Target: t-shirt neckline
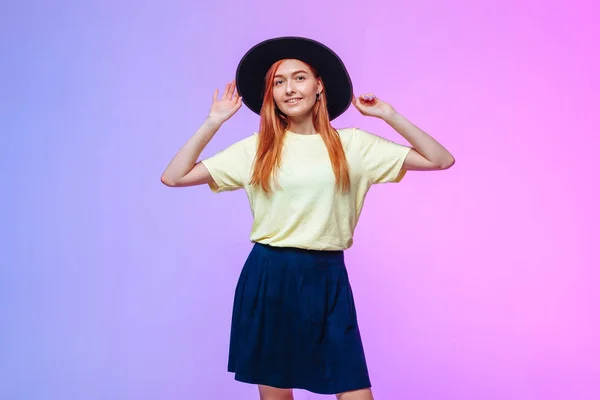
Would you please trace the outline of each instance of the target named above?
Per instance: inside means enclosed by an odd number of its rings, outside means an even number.
[[[312,134],[302,134],[296,133],[292,131],[288,130],[286,130],[286,133],[289,133],[291,136],[296,137],[318,137],[322,136],[318,133]]]

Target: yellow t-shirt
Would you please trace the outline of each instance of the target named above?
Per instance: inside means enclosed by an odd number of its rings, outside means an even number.
[[[327,149],[320,135],[302,135],[287,131],[285,138],[280,169],[275,183],[271,184],[272,192],[267,196],[259,186],[250,186],[250,182],[258,137],[256,133],[235,143],[212,157],[202,160],[214,180],[210,187],[214,193],[242,189],[246,191],[254,220],[249,240],[277,247],[292,247],[319,250],[344,250],[352,245],[354,231],[359,219],[365,197],[372,184],[401,181],[407,171],[401,168],[410,148],[356,128],[338,129],[349,167],[351,187],[350,192],[342,192],[337,189],[335,179]]]

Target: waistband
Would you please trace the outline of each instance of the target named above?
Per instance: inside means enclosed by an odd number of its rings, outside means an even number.
[[[293,247],[283,247],[273,246],[266,244],[258,242],[254,242],[254,248],[258,250],[263,251],[269,252],[274,254],[287,255],[304,256],[315,257],[323,259],[343,259],[344,255],[344,250],[322,250],[308,249]]]

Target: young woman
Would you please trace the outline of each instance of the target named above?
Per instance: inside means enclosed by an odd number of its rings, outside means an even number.
[[[443,170],[453,165],[455,159],[442,145],[402,116],[389,104],[370,94],[354,98],[351,81],[344,65],[334,52],[316,41],[297,37],[284,37],[265,41],[250,49],[239,64],[235,82],[228,83],[220,99],[216,89],[208,117],[200,128],[176,155],[163,173],[162,182],[172,187],[208,184],[213,193],[241,189],[247,192],[254,219],[250,239],[254,244],[241,272],[234,297],[228,369],[238,381],[257,384],[261,400],[291,400],[294,387],[322,394],[335,394],[341,400],[367,400],[373,398],[350,284],[344,261],[344,250],[350,247],[366,193],[372,184],[401,181],[407,170]],[[217,131],[241,106],[243,102],[261,117],[259,132],[237,142],[215,155],[198,161],[203,149]],[[335,130],[330,123],[347,109],[351,103],[364,115],[381,118],[406,139],[412,146],[401,145],[356,128]]]

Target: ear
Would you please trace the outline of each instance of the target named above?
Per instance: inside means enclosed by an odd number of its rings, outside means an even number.
[[[319,80],[318,78],[317,83],[317,93],[321,93],[323,90],[323,84],[320,78]]]

